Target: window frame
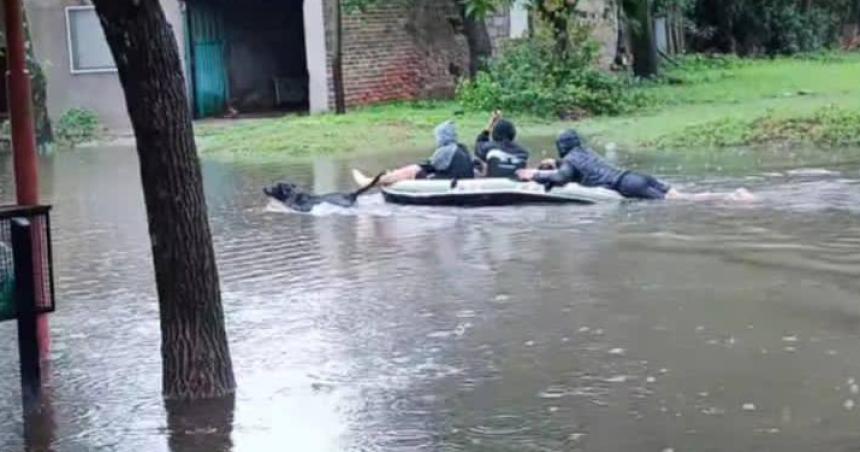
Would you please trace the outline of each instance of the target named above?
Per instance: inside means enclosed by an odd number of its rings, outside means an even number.
[[[83,69],[75,67],[75,51],[72,39],[72,27],[71,16],[74,11],[80,11],[89,10],[94,11],[95,7],[91,5],[80,5],[76,6],[67,6],[64,8],[65,14],[67,47],[70,73],[74,75],[83,74],[116,73],[118,72],[115,61],[114,62],[114,66],[110,68],[103,68]]]

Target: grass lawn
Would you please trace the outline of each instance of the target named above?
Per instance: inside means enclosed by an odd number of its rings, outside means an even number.
[[[648,106],[633,113],[612,117],[596,117],[574,122],[508,114],[517,124],[522,137],[549,137],[566,127],[575,127],[599,142],[612,142],[631,150],[657,146],[681,149],[693,147],[742,145],[777,141],[820,141],[824,144],[859,143],[860,137],[860,54],[837,54],[815,58],[782,58],[771,60],[732,60],[723,64],[691,62],[666,70],[669,76],[680,83],[646,84],[632,89],[642,90],[649,99]],[[456,102],[421,102],[384,105],[353,110],[346,115],[293,116],[265,119],[203,121],[196,125],[199,145],[203,153],[234,156],[270,154],[300,156],[341,152],[383,152],[433,146],[432,129],[439,122],[452,117],[457,121],[463,143],[471,144],[473,137],[486,123],[488,112],[463,112]]]

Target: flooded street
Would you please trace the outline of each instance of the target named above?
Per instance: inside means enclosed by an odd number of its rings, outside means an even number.
[[[271,211],[260,188],[285,178],[322,192],[349,188],[349,167],[374,171],[411,160],[409,155],[328,158],[306,163],[260,164],[205,160],[203,169],[223,290],[228,332],[238,387],[234,408],[168,412],[162,401],[157,303],[136,157],[130,148],[65,151],[41,162],[42,198],[55,206],[52,216],[58,311],[51,316],[53,347],[49,412],[28,442],[34,450],[77,451],[551,451],[850,451],[860,445],[860,277],[860,161],[856,151],[723,153],[684,159],[668,155],[617,156],[621,163],[654,173],[689,191],[730,190],[743,185],[761,197],[757,203],[739,205],[650,202],[618,205],[459,209],[385,205],[378,193],[360,200],[359,208],[304,215]],[[21,418],[15,324],[0,323],[0,451],[22,450],[25,443]],[[9,155],[0,159],[0,192],[5,203],[13,199]]]

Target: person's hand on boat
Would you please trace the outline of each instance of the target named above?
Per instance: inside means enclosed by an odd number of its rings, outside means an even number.
[[[555,159],[548,158],[541,161],[538,167],[539,170],[556,170],[557,168],[557,164]]]
[[[537,171],[536,169],[527,168],[525,169],[520,169],[516,171],[516,176],[522,181],[531,181]]]

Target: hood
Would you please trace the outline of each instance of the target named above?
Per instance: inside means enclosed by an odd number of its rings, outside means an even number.
[[[581,138],[576,131],[572,129],[569,129],[562,132],[558,137],[556,142],[556,146],[560,157],[564,158],[571,150],[582,147],[582,142]]]
[[[516,129],[513,123],[504,119],[500,119],[492,130],[491,138],[494,142],[513,142],[516,136]]]
[[[449,120],[440,124],[436,127],[434,132],[435,134],[437,147],[441,147],[457,143],[457,135],[456,128],[453,122]]]

